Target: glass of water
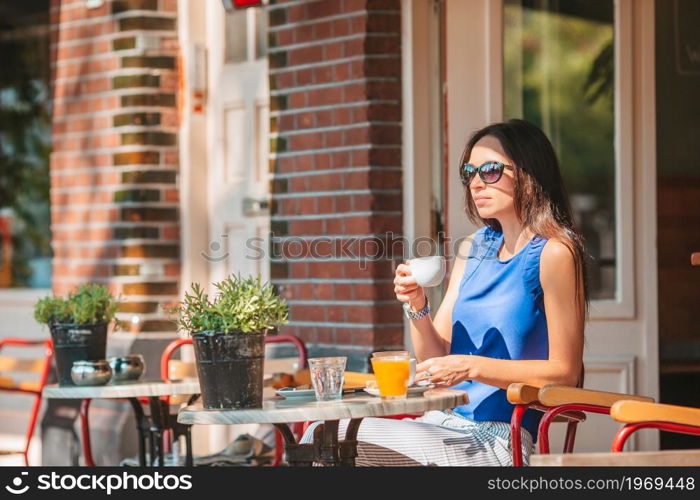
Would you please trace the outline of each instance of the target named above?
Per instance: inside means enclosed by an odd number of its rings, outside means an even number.
[[[342,398],[342,392],[344,380],[344,375],[347,359],[346,357],[323,357],[319,358],[308,358],[310,372],[310,376],[317,400],[322,401],[338,400]]]

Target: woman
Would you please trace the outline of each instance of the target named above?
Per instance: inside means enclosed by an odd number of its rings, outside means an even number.
[[[513,408],[506,398],[506,388],[512,383],[521,382],[537,386],[549,384],[576,385],[581,371],[584,327],[588,306],[583,241],[575,227],[556,156],[549,140],[536,126],[521,119],[487,126],[474,134],[466,146],[460,162],[460,175],[465,191],[467,217],[475,224],[484,226],[462,242],[455,261],[446,294],[433,320],[424,290],[416,284],[407,265],[398,265],[393,287],[399,301],[408,304],[413,346],[418,361],[416,381],[427,379],[436,384],[467,390],[470,403],[447,411],[432,411],[415,420],[364,419],[358,435],[357,465],[512,465],[509,423]],[[523,422],[523,451],[525,464],[529,462],[540,412],[528,411]]]

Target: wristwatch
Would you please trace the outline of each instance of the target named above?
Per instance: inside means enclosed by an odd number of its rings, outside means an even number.
[[[425,306],[421,310],[417,311],[413,311],[409,303],[403,303],[403,307],[405,314],[408,319],[415,320],[422,318],[430,313],[430,305],[428,301],[427,296]]]

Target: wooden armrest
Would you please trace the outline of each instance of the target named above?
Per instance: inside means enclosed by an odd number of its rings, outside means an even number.
[[[264,359],[264,373],[268,374],[281,373],[285,373],[292,374],[299,369],[297,365],[299,364],[299,357],[289,357],[283,358]]]
[[[178,406],[189,401],[190,395],[176,395],[174,396],[170,396],[169,399],[169,404],[172,406]]]
[[[37,373],[41,373],[45,368],[46,364],[46,360],[42,359],[23,359],[1,356],[0,357],[0,372],[16,372]]]
[[[17,386],[20,390],[34,392],[41,393],[41,386],[39,382],[33,381],[22,381],[24,382],[20,382]]]
[[[294,386],[307,385],[311,388],[311,382],[309,369],[305,368],[296,372],[294,375]]]
[[[197,379],[198,375],[195,362],[189,362],[178,360],[170,360],[168,366],[168,379],[171,380]]]
[[[616,402],[622,400],[632,400],[644,402],[654,402],[653,398],[633,395],[600,391],[556,385],[547,385],[539,390],[538,398],[541,403],[546,406],[556,406],[564,404],[587,404],[608,407],[612,406]]]
[[[346,371],[344,375],[344,388],[350,388],[359,387],[364,388],[367,381],[376,381],[374,374],[359,372],[350,372]]]
[[[515,404],[527,404],[535,402],[538,400],[538,392],[541,388],[521,383],[515,383],[508,386],[507,391],[507,398],[510,403]]]
[[[375,376],[373,374],[358,372],[346,371],[344,374],[344,388],[365,387],[366,381],[375,380]],[[294,374],[294,381],[295,385],[307,385],[311,386],[310,373],[308,367],[307,369],[301,370]]]
[[[33,381],[24,381],[17,383],[13,378],[5,376],[0,376],[0,390],[17,391],[41,392],[41,390],[39,382]]]
[[[651,421],[659,421],[700,427],[700,408],[696,408],[656,403],[652,403],[628,400],[623,400],[615,403],[611,408],[611,417],[615,420],[622,423],[637,423]]]
[[[691,265],[694,266],[700,266],[700,252],[695,252],[691,254]]]

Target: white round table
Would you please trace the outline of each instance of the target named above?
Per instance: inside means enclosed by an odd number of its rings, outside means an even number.
[[[139,438],[139,465],[146,466],[146,437],[149,436],[151,465],[155,465],[155,457],[158,456],[162,465],[164,457],[162,439],[164,430],[171,429],[177,434],[184,435],[187,443],[186,454],[186,465],[192,465],[190,426],[179,425],[169,414],[167,404],[159,397],[182,395],[196,395],[200,393],[199,382],[195,380],[189,381],[165,382],[159,381],[140,381],[113,383],[100,386],[68,386],[48,385],[43,389],[42,396],[48,399],[81,399],[80,414],[83,455],[86,465],[91,466],[95,465],[91,450],[88,415],[91,399],[128,399],[134,412]],[[148,398],[151,412],[150,419],[144,414],[139,398]]]
[[[426,411],[451,408],[468,403],[467,392],[445,388],[433,388],[420,395],[409,395],[405,400],[385,400],[365,393],[347,394],[339,401],[317,402],[314,397],[284,399],[279,396],[264,398],[262,408],[234,410],[205,410],[200,403],[183,408],[178,415],[178,422],[184,424],[230,424],[263,423],[274,424],[281,432],[285,440],[285,450],[288,463],[295,466],[311,466],[315,461],[328,465],[354,465],[357,454],[357,434],[362,419],[366,417],[379,417],[422,413]],[[314,443],[298,444],[288,424],[323,419],[323,424],[315,428]],[[339,419],[350,419],[344,440],[338,440],[338,429]]]

